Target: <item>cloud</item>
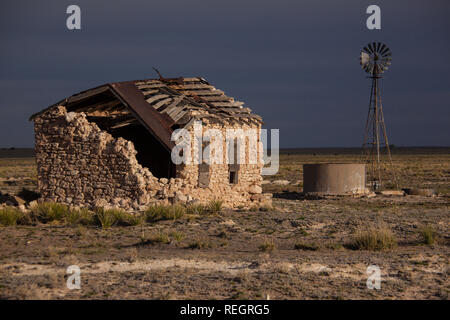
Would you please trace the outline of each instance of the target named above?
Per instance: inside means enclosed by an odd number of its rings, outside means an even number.
[[[82,12],[82,31],[68,31],[65,26],[65,10],[71,1],[16,1],[0,5],[0,36],[3,42],[0,57],[0,145],[33,146],[32,126],[25,120],[31,114],[71,94],[108,82],[155,77],[152,66],[157,66],[165,76],[202,76],[237,99],[244,101],[257,113],[263,116],[267,127],[280,128],[282,146],[360,146],[370,83],[358,65],[358,52],[369,41],[385,41],[393,51],[393,64],[382,83],[385,109],[391,141],[398,145],[431,144],[450,145],[450,129],[445,121],[450,115],[447,105],[449,91],[450,47],[447,37],[449,7],[446,1],[433,1],[433,5],[420,1],[377,1],[382,10],[382,31],[370,31],[365,28],[365,9],[371,2],[357,0],[329,1],[236,1],[177,0],[129,1],[76,1]]]

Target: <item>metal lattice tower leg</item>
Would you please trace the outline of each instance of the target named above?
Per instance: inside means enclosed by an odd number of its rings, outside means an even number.
[[[372,82],[369,105],[369,109],[365,128],[364,139],[362,149],[361,160],[367,164],[368,181],[372,189],[376,190],[383,185],[382,177],[382,173],[387,171],[392,176],[394,184],[398,189],[398,183],[396,173],[393,164],[384,120],[379,83],[380,75],[371,75]]]

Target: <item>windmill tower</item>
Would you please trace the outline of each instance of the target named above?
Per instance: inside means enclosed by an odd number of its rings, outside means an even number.
[[[364,138],[362,149],[361,160],[367,164],[368,180],[372,189],[376,190],[380,188],[382,184],[382,171],[388,169],[395,185],[398,189],[398,183],[392,161],[384,119],[382,106],[381,93],[379,83],[383,73],[391,65],[392,57],[391,51],[385,44],[372,42],[363,48],[360,55],[360,64],[363,70],[370,74],[368,78],[372,79],[370,95],[368,115],[365,127]]]

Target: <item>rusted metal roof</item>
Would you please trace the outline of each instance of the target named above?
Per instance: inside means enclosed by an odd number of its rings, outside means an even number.
[[[133,82],[122,82],[118,83],[114,83],[110,84],[115,94],[124,105],[128,107],[138,120],[165,146],[170,150],[171,150],[175,143],[171,141],[171,135],[172,131],[170,127],[172,123],[169,118],[162,115],[153,108],[149,108],[147,103],[138,88],[134,84]]]
[[[243,106],[244,103],[227,96],[224,92],[215,88],[204,79],[199,77],[191,78],[162,78],[154,79],[110,83],[72,95],[31,116],[30,120],[50,109],[59,105],[65,106],[70,111],[75,111],[88,107],[95,109],[97,105],[106,105],[123,104],[169,151],[174,146],[170,138],[174,127],[182,127],[187,124],[194,118],[212,118],[218,121],[243,121],[251,123],[261,123],[261,117],[252,113],[250,109]]]

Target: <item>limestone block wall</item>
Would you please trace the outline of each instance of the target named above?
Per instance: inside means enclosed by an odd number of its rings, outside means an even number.
[[[238,183],[234,184],[230,183],[229,178],[229,172],[227,160],[228,158],[228,151],[226,147],[225,141],[221,141],[222,146],[223,164],[210,164],[210,177],[208,187],[204,188],[199,187],[198,179],[199,173],[199,166],[194,164],[179,166],[177,168],[177,177],[181,178],[182,183],[181,190],[181,194],[195,194],[196,198],[203,202],[216,198],[224,201],[225,206],[231,207],[259,205],[271,205],[271,195],[263,195],[261,185],[263,180],[261,175],[262,163],[249,164],[249,153],[253,153],[257,154],[262,152],[262,146],[258,143],[251,148],[246,145],[245,152],[245,162],[239,165],[238,176]],[[207,130],[212,129],[216,129],[221,132],[223,139],[225,139],[227,129],[256,129],[259,138],[260,125],[256,125],[232,123],[210,123],[206,122],[203,126],[203,134]],[[191,146],[193,155],[198,153],[199,151],[192,140]],[[194,128],[189,128],[192,136],[194,135]]]
[[[136,151],[132,142],[121,138],[115,138],[107,132],[103,131],[94,123],[88,121],[84,113],[67,112],[64,107],[58,106],[36,117],[35,124],[36,157],[38,172],[38,187],[42,201],[52,201],[81,206],[113,206],[128,209],[141,210],[156,202],[192,201],[197,200],[204,203],[214,199],[223,200],[225,206],[230,207],[270,204],[270,196],[261,195],[261,164],[240,164],[238,184],[229,184],[228,163],[210,165],[210,181],[207,188],[200,188],[198,182],[198,165],[177,165],[177,177],[169,180],[165,178],[158,179],[146,168],[141,166],[136,159]],[[206,127],[216,127],[222,130],[226,130],[226,125],[208,124]]]
[[[158,181],[147,168],[143,168],[136,160],[136,151],[132,143],[121,138],[115,139],[108,133],[100,130],[96,124],[87,121],[86,116],[82,113],[67,113],[64,107],[57,107],[36,118],[35,124],[36,157],[38,172],[38,187],[41,197],[45,201],[53,201],[76,205],[87,205],[92,206],[109,204],[126,208],[137,208],[150,202],[150,198],[155,195],[160,186]]]

